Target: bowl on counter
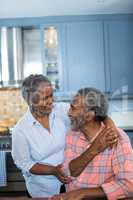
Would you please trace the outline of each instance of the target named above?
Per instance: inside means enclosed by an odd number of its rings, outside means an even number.
[[[10,132],[8,127],[6,127],[0,126],[0,136],[9,135]]]
[[[6,119],[0,120],[0,136],[7,135],[11,134],[12,132],[12,130],[15,124],[16,124],[16,120],[11,118],[10,119]]]

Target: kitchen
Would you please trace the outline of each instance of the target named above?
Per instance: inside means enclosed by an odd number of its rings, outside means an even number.
[[[12,130],[14,126],[27,110],[27,106],[21,95],[20,87],[23,79],[31,74],[43,74],[47,76],[53,85],[54,91],[55,101],[59,101],[69,102],[78,89],[89,86],[99,89],[105,93],[108,97],[110,105],[109,110],[109,115],[114,121],[117,126],[124,129],[128,134],[133,146],[133,83],[132,79],[133,69],[132,65],[133,61],[133,4],[132,0],[97,0],[93,1],[89,0],[83,1],[65,1],[56,0],[56,2],[39,0],[38,3],[34,0],[32,2],[24,1],[19,1],[19,3],[15,0],[9,1],[5,0],[1,0],[0,17],[0,95],[1,99],[0,112],[0,148],[6,152],[3,159],[2,165],[5,171],[3,180],[4,184],[0,189],[0,196],[26,196],[26,189],[23,177],[14,164],[10,154],[11,148]]]

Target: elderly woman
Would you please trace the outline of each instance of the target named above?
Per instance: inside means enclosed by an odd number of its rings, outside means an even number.
[[[66,143],[65,159],[64,168],[67,174],[71,174],[74,178],[67,185],[67,193],[59,196],[54,197],[51,199],[74,200],[80,200],[84,198],[91,199],[95,198],[95,199],[107,197],[107,199],[111,200],[115,200],[129,197],[133,197],[133,150],[129,139],[125,132],[120,129],[118,129],[120,137],[118,139],[118,143],[111,148],[107,148],[103,151],[94,157],[92,161],[88,163],[88,146],[90,150],[95,142],[93,142],[95,138],[99,138],[99,144],[105,143],[108,141],[103,140],[103,136],[99,137],[100,132],[105,126],[103,122],[106,117],[107,117],[108,105],[107,99],[103,93],[93,88],[85,88],[78,91],[72,102],[70,107],[69,114],[71,121],[75,123],[79,129],[79,131],[71,131],[67,134]],[[78,173],[72,170],[72,165],[78,165],[79,169]]]
[[[64,156],[65,140],[66,134],[70,128],[70,123],[67,114],[69,108],[69,104],[63,103],[53,103],[53,90],[50,82],[45,76],[41,75],[31,75],[23,81],[22,88],[22,95],[29,107],[28,111],[27,111],[14,128],[12,136],[12,155],[15,162],[17,166],[21,169],[24,176],[26,182],[26,186],[29,193],[32,197],[49,197],[59,193],[61,184],[63,183],[67,183],[71,180],[69,177],[65,176],[62,170],[62,164],[64,160]],[[104,133],[105,138],[108,131],[114,135],[116,131],[106,129],[100,134]],[[93,152],[94,152],[93,156],[99,152],[97,142],[94,146]],[[113,142],[115,142],[114,137],[112,137],[106,146],[107,147]],[[99,147],[101,152],[105,146],[105,145]],[[88,152],[88,160],[92,158],[92,153],[90,157]],[[77,169],[75,165],[73,165],[73,169],[76,171]]]

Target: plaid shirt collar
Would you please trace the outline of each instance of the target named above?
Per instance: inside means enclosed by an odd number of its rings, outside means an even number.
[[[101,121],[101,126],[99,130],[95,135],[90,141],[86,139],[85,135],[83,135],[85,134],[79,131],[78,132],[76,131],[77,136],[82,140],[83,140],[88,143],[91,144],[92,144],[92,143],[95,139],[105,127],[104,123],[102,122]],[[74,130],[73,129],[73,131],[74,131]]]

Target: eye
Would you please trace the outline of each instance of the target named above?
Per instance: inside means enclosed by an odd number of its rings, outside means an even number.
[[[52,95],[43,97],[42,100],[45,101],[49,99],[53,98],[53,93]]]
[[[47,100],[49,97],[50,96],[46,96],[42,98],[43,101]]]
[[[38,93],[34,93],[36,94],[33,94],[31,100],[33,104],[38,104],[39,103],[41,99],[39,94]]]
[[[71,110],[75,110],[75,107],[71,104],[70,108],[71,106]]]
[[[53,98],[53,94],[52,93],[49,97],[49,98]]]

